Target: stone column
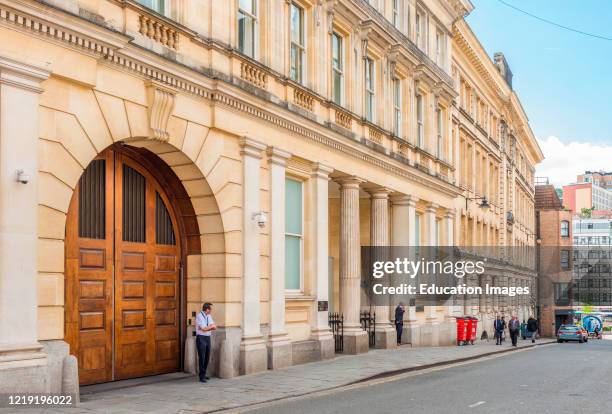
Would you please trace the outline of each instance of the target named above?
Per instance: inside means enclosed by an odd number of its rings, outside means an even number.
[[[392,197],[392,238],[392,242],[393,246],[404,246],[409,248],[410,254],[414,259],[415,236],[416,214],[416,204],[419,199],[411,195],[398,194]],[[415,304],[412,297],[406,304],[407,310],[404,315],[404,327],[402,336],[402,340],[412,344],[412,346],[420,346],[420,334],[419,327],[417,323]]]
[[[364,181],[356,177],[346,177],[339,180],[341,196],[340,219],[340,265],[339,269],[340,283],[340,304],[344,319],[344,351],[349,354],[357,354],[367,352],[369,347],[367,334],[361,327],[359,319],[361,287],[360,235],[359,192],[360,184]]]
[[[334,357],[335,353],[333,336],[330,330],[328,322],[329,304],[329,254],[328,245],[329,241],[328,208],[329,200],[328,196],[329,176],[333,169],[317,162],[313,167],[310,182],[310,191],[312,203],[312,215],[308,221],[311,247],[313,280],[313,294],[316,298],[313,311],[311,330],[311,338],[319,342],[320,359],[328,359]]]
[[[260,170],[262,151],[266,148],[264,144],[244,136],[240,141],[243,169],[242,240],[243,299],[242,308],[242,338],[240,346],[239,371],[241,375],[267,370],[267,352],[260,328],[260,231],[255,215],[261,211],[260,194]]]
[[[456,321],[455,316],[461,316],[461,308],[457,304],[457,298],[453,296],[446,305],[444,328],[440,331],[439,344],[442,345],[451,345],[456,344]],[[443,234],[443,245],[448,248],[449,255],[452,247],[455,245],[454,239],[455,229],[455,210],[447,209],[442,220]],[[461,283],[460,279],[455,281],[456,282]]]
[[[439,323],[437,320],[437,306],[433,305],[425,306],[426,325],[423,328],[423,339],[426,345],[439,346]],[[434,203],[430,203],[427,207],[425,211],[426,242],[425,246],[429,246],[430,249],[436,245],[436,213],[438,205]]]
[[[514,301],[514,297],[509,296],[505,296],[507,297],[508,305],[508,312],[509,316],[511,316],[516,313],[514,312],[516,311]],[[515,279],[511,277],[508,277],[508,285],[506,286],[510,287],[513,286],[514,282]]]
[[[292,365],[292,347],[285,328],[285,170],[287,161],[292,155],[275,147],[270,147],[268,152],[270,183],[270,264],[271,268],[270,279],[270,331],[267,344],[268,364],[268,369],[276,369]]]
[[[39,96],[42,91],[40,83],[50,75],[46,70],[0,57],[0,388],[1,392],[20,392],[41,393],[50,392],[47,380],[47,355],[41,351],[42,347],[38,342],[37,315],[38,200],[38,186]],[[29,178],[27,183],[17,182],[19,169]]]
[[[389,198],[390,190],[386,188],[377,188],[370,190],[371,198],[371,211],[370,215],[371,219],[370,228],[370,246],[384,246],[388,248],[389,244]],[[385,303],[375,306],[376,319],[375,322],[376,348],[392,348],[396,346],[395,330],[391,325],[389,319],[389,297],[382,298]]]
[[[499,295],[493,293],[492,297],[494,318],[499,314],[501,313],[500,310]],[[498,286],[500,285],[498,276],[491,276],[492,284],[492,286]]]

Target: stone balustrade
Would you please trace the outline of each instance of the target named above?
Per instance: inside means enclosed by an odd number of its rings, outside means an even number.
[[[154,18],[150,15],[142,14],[139,17],[139,31],[142,35],[154,40],[171,49],[178,50],[178,43],[179,35],[177,31],[173,29],[170,25],[166,24],[161,21]]]

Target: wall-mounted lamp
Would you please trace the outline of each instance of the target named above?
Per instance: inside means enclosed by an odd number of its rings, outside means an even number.
[[[478,197],[470,198],[466,197],[465,200],[466,203],[465,208],[467,212],[468,206],[468,200],[482,200],[480,204],[479,205],[480,208],[484,210],[488,210],[490,207],[490,205],[486,197],[482,196],[484,197]]]
[[[257,225],[261,228],[265,228],[268,218],[267,219],[267,214],[264,212],[254,212],[252,216],[252,219],[257,222]]]
[[[27,184],[30,180],[30,176],[27,174],[21,169],[18,169],[16,173],[16,181],[23,184]]]

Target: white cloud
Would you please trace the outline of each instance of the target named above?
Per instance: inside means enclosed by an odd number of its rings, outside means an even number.
[[[550,136],[546,139],[538,139],[539,144],[544,154],[545,158],[543,162],[536,167],[536,176],[541,177],[548,177],[553,185],[560,187],[565,184],[576,182],[577,175],[582,173],[587,170],[596,171],[602,170],[607,171],[612,171],[612,146],[600,145],[596,145],[589,143],[573,141],[568,143],[564,143],[558,138],[554,136]]]

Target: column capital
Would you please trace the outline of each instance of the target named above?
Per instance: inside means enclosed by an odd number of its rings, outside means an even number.
[[[415,207],[417,202],[420,200],[416,197],[417,196],[398,193],[391,195],[391,200],[393,205],[401,206],[402,205],[407,205],[411,207]]]
[[[266,149],[266,145],[258,141],[246,136],[242,136],[239,141],[241,149],[240,154],[261,159],[262,157],[262,152]]]
[[[33,92],[42,94],[43,90],[40,86],[40,82],[46,80],[50,75],[50,71],[39,67],[24,63],[5,57],[0,57],[0,84],[5,84]]]
[[[333,168],[325,164],[317,162],[312,164],[312,171],[311,176],[314,178],[321,178],[330,180],[329,179],[329,174],[331,174],[334,170]]]
[[[282,150],[277,147],[271,146],[267,148],[267,154],[269,158],[269,162],[273,164],[285,167],[289,158],[291,158],[292,154],[286,151]]]
[[[366,191],[371,195],[372,199],[389,199],[390,195],[393,191],[388,188],[384,187],[370,187],[372,188],[367,188]]]
[[[439,206],[438,204],[431,202],[426,207],[425,212],[428,213],[436,213],[437,210]]]
[[[356,176],[343,176],[345,177],[340,177],[335,180],[338,184],[339,184],[344,188],[359,188],[361,184],[365,182],[365,180],[360,178]]]
[[[444,218],[451,219],[453,219],[456,215],[456,213],[454,209],[447,209],[444,214]]]

